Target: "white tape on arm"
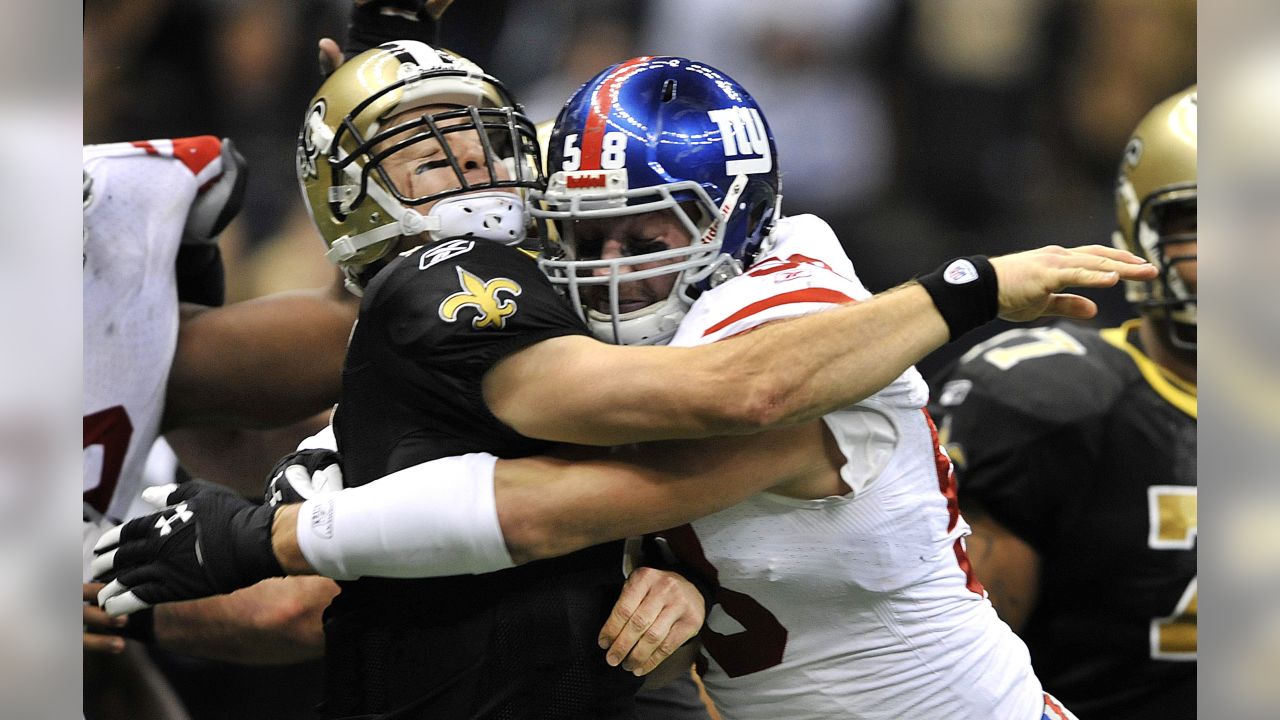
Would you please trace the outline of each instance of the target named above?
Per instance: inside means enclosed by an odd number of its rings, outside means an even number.
[[[479,453],[435,460],[407,468],[365,485],[304,502],[298,516],[297,535],[300,551],[320,574],[339,580],[350,580],[365,576],[403,578],[431,577],[490,572],[513,567],[497,517],[493,475],[496,456]]]

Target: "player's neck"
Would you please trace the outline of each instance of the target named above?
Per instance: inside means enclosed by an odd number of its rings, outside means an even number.
[[[1140,336],[1144,351],[1153,361],[1179,378],[1192,384],[1197,384],[1197,365],[1194,353],[1183,352],[1173,347],[1166,328],[1155,319],[1143,314],[1139,328]]]

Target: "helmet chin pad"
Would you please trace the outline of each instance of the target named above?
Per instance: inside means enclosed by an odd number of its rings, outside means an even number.
[[[674,291],[668,298],[641,309],[615,316],[594,310],[586,310],[587,325],[597,339],[608,343],[622,345],[665,345],[674,336],[690,305]]]
[[[438,201],[427,214],[426,229],[433,241],[456,237],[472,237],[491,241],[506,245],[516,245],[525,238],[526,226],[525,204],[520,197],[512,193],[492,191],[450,197]]]

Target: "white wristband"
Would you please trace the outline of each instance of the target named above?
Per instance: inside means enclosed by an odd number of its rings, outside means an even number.
[[[391,474],[368,484],[306,501],[300,509],[296,531],[301,553],[321,575],[347,581],[365,576],[400,578],[415,578],[491,572],[514,566],[498,523],[493,474],[497,457],[479,453],[433,460]]]

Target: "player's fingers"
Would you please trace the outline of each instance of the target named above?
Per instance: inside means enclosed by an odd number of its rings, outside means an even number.
[[[95,597],[92,604],[83,604],[82,609],[82,622],[85,628],[91,630],[99,632],[112,632],[122,628],[127,624],[127,619],[113,617],[97,606]]]
[[[617,666],[623,661],[654,623],[662,609],[662,602],[652,599],[646,599],[630,616],[624,626],[608,649],[606,656],[606,662],[612,666]]]
[[[608,649],[623,631],[637,608],[643,600],[648,590],[648,586],[639,575],[643,568],[631,575],[624,585],[621,593],[598,636],[598,644],[601,649]]]
[[[180,487],[177,483],[166,483],[166,484],[149,487],[143,490],[142,497],[145,501],[158,509],[162,509],[176,502],[169,497]]]
[[[679,619],[672,625],[663,641],[655,647],[649,658],[632,670],[638,676],[642,676],[651,672],[664,662],[683,645],[696,636],[702,626],[686,616]]]
[[[1115,247],[1097,244],[1076,247],[1072,249],[1075,252],[1084,253],[1114,260],[1128,264],[1142,264],[1147,263],[1143,258],[1128,251]]]
[[[1136,264],[1124,263],[1117,263],[1112,260],[1108,269],[1115,271],[1121,279],[1142,281],[1151,280],[1157,277],[1158,273],[1158,269],[1153,265],[1149,263]]]
[[[151,606],[151,602],[140,598],[156,598],[163,586],[163,571],[157,568],[145,565],[137,568],[124,568],[98,593],[97,604],[112,615],[121,615]],[[130,596],[133,600],[120,601],[119,597]]]
[[[115,572],[115,561],[119,548],[117,547],[103,553],[95,555],[90,565],[91,576],[96,579],[107,579]]]
[[[637,641],[624,658],[621,664],[623,668],[638,675],[645,673],[644,667],[654,667],[676,647],[668,648],[670,631],[679,613],[668,607],[656,617],[654,621],[640,636]],[[654,654],[661,656],[655,661]]]
[[[83,635],[83,651],[93,653],[118,654],[125,650],[125,641],[122,637],[111,635],[105,635],[85,632]]]
[[[1097,312],[1097,306],[1093,301],[1078,295],[1070,294],[1055,294],[1050,297],[1048,304],[1042,315],[1051,316],[1057,316],[1078,319],[1088,319],[1094,317]]]
[[[342,65],[344,58],[341,50],[336,41],[330,38],[322,38],[318,43],[318,63],[322,77],[326,78]]]
[[[141,600],[133,590],[121,585],[119,591],[104,599],[100,598],[100,604],[107,613],[114,616],[122,616],[151,607],[151,603]],[[139,588],[139,591],[145,591],[145,588]],[[106,588],[103,593],[106,594]]]
[[[119,544],[123,526],[116,525],[106,531],[98,540],[94,547],[94,552],[99,553],[107,549],[115,547]]]
[[[104,587],[104,583],[94,582],[86,582],[82,584],[82,600],[85,602],[96,602],[96,598],[99,591]]]
[[[103,587],[99,592],[96,598],[97,606],[105,608],[105,602],[129,590],[119,579],[114,579]]]
[[[1069,287],[1109,287],[1119,282],[1119,275],[1115,272],[1104,270],[1096,270],[1077,266],[1063,269],[1056,274],[1054,288],[1063,289]]]

